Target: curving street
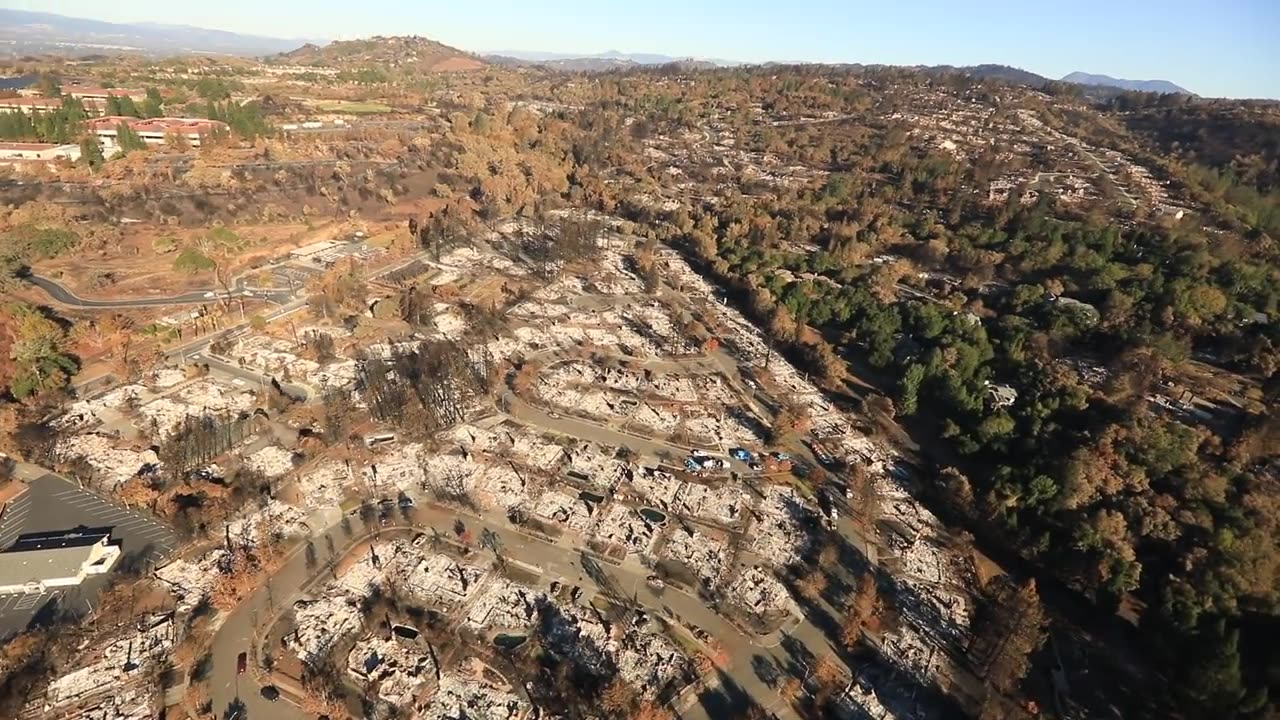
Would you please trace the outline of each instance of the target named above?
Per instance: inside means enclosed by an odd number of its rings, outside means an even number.
[[[323,513],[333,524],[313,530],[312,536],[293,549],[282,566],[254,593],[223,619],[211,647],[210,693],[217,718],[243,720],[303,720],[311,717],[286,700],[297,690],[278,678],[272,680],[285,694],[275,703],[261,697],[261,651],[256,647],[259,626],[288,609],[298,597],[327,579],[326,564],[333,554],[338,561],[355,546],[370,537],[354,520],[344,524],[342,515],[331,508]],[[654,591],[645,582],[648,571],[641,566],[597,564],[603,568],[605,582],[624,591],[640,607],[686,628],[696,626],[710,633],[721,645],[729,663],[721,669],[721,683],[729,683],[781,717],[794,717],[773,686],[756,671],[763,663],[785,668],[794,661],[784,635],[818,656],[833,652],[823,632],[806,619],[799,619],[784,631],[761,637],[750,636],[714,612],[699,599],[679,590]],[[448,535],[459,518],[476,533],[489,529],[500,537],[506,558],[540,569],[545,586],[555,579],[580,585],[588,595],[601,592],[600,584],[583,570],[581,551],[520,533],[505,524],[431,505],[424,498],[414,511],[414,523],[383,526],[382,531],[401,529],[428,530],[433,527]],[[681,717],[697,720],[711,717],[701,704],[694,702],[682,711]],[[255,662],[251,672],[237,674],[237,656],[248,652]],[[305,551],[309,541],[315,547],[315,557],[309,560]],[[332,555],[326,548],[333,542]]]
[[[501,518],[482,517],[435,505],[425,493],[415,490],[406,493],[417,502],[412,523],[383,526],[381,531],[435,529],[448,537],[459,519],[476,535],[488,529],[499,536],[505,557],[538,570],[545,588],[553,579],[581,586],[588,597],[601,591],[600,581],[624,592],[639,607],[684,628],[697,627],[709,633],[720,644],[728,663],[713,675],[711,692],[726,697],[747,696],[782,719],[796,717],[789,703],[780,698],[778,682],[761,668],[777,668],[778,676],[805,671],[805,664],[820,656],[839,657],[826,632],[801,613],[784,630],[765,636],[752,636],[724,618],[698,598],[673,588],[656,592],[644,582],[650,571],[633,561],[615,565],[597,562],[604,572],[594,580],[582,567],[582,551],[570,544],[571,537],[556,543],[523,533]],[[367,532],[355,518],[345,517],[336,506],[314,512],[310,520],[312,534],[293,548],[281,567],[256,591],[223,619],[212,644],[210,693],[218,719],[253,720],[257,718],[300,720],[311,717],[287,700],[300,692],[286,677],[266,680],[267,674],[259,663],[264,651],[279,655],[284,649],[256,647],[262,629],[287,610],[301,595],[310,593],[329,579],[326,564],[339,561],[354,547],[380,531]],[[677,457],[688,450],[659,440],[641,438],[592,421],[561,416],[536,408],[505,390],[498,401],[503,416],[550,431],[614,445],[627,445],[644,456]],[[875,565],[875,546],[847,515],[838,524],[839,532]],[[680,718],[703,720],[718,717],[716,708],[699,702],[699,693],[693,691],[678,700]],[[283,693],[281,700],[271,703],[259,694],[263,682],[273,682]],[[250,673],[237,674],[237,656],[244,651],[254,660]],[[807,455],[807,451],[797,444],[796,455]],[[309,559],[305,548],[314,548]]]
[[[171,305],[202,304],[239,297],[253,297],[283,304],[295,298],[290,290],[248,288],[238,279],[231,293],[219,288],[198,289],[177,295],[161,297],[103,299],[89,299],[80,297],[57,281],[37,275],[28,275],[24,279],[42,290],[57,302],[72,307],[84,309],[115,309],[145,307],[159,307]]]

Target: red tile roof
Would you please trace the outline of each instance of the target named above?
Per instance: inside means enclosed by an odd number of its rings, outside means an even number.
[[[225,128],[226,124],[219,121],[205,119],[173,118],[156,118],[142,119],[123,116],[109,116],[88,120],[87,125],[92,131],[105,130],[114,130],[119,123],[125,123],[132,129],[138,132],[175,133],[185,134],[198,133],[207,133],[219,128]]]

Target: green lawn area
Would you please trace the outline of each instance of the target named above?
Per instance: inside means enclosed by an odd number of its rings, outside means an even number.
[[[393,108],[385,104],[374,102],[320,101],[313,106],[317,109],[326,112],[361,114],[371,114],[392,112]]]
[[[399,234],[408,231],[401,229],[397,229],[375,235],[366,239],[365,244],[372,247],[389,248]]]

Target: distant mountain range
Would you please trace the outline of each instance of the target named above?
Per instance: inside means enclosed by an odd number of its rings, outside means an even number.
[[[1011,83],[1039,89],[1045,88],[1056,83],[1066,83],[1084,86],[1086,98],[1103,99],[1113,97],[1124,91],[1133,91],[1181,94],[1195,96],[1191,92],[1171,82],[1162,80],[1140,81],[1127,80],[1075,72],[1056,80],[1019,68],[996,64],[986,64],[966,67],[936,66],[922,69],[928,70],[957,72],[980,79],[996,79]]]
[[[1114,78],[1106,75],[1072,72],[1061,79],[1062,81],[1084,85],[1110,87],[1133,91],[1163,93],[1184,94],[1189,95],[1193,93],[1169,81],[1163,80],[1133,80]]]
[[[245,56],[274,56],[281,61],[308,64],[356,65],[381,64],[432,71],[477,69],[487,62],[508,66],[536,66],[556,70],[593,72],[675,64],[687,70],[737,66],[745,63],[723,59],[679,57],[653,53],[627,53],[614,50],[593,54],[511,50],[475,55],[420,37],[375,38],[325,44],[323,40],[292,39],[244,34],[193,27],[139,23],[116,23],[24,10],[0,9],[0,55],[56,54],[65,55],[105,54],[120,50],[156,54],[209,53]],[[1025,70],[1003,65],[990,64],[965,67],[941,66],[917,69],[960,72],[977,78],[990,78],[1041,89],[1056,82],[1075,83],[1089,88],[1086,96],[1105,99],[1125,90],[1166,93],[1193,94],[1168,80],[1136,81],[1074,71],[1058,81]]]
[[[657,66],[675,64],[691,68],[731,67],[743,64],[737,61],[686,57],[679,57],[650,53],[626,53],[614,50],[593,54],[572,54],[538,51],[504,50],[484,54],[486,59],[497,64],[512,66],[540,66],[560,70],[594,72],[645,66]]]
[[[153,54],[210,53],[252,56],[288,51],[306,43],[306,39],[289,39],[251,35],[193,27],[139,23],[123,24],[37,12],[0,8],[0,53],[16,55],[51,53],[70,55],[111,52],[123,50]]]

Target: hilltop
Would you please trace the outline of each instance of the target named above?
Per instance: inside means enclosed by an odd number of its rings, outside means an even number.
[[[292,51],[274,56],[272,60],[283,63],[301,65],[319,65],[349,68],[376,66],[383,68],[397,68],[429,72],[446,72],[475,70],[486,66],[486,62],[467,52],[421,36],[376,36],[366,39],[333,42],[322,46],[307,44]]]
[[[1067,82],[1090,86],[1101,86],[1133,91],[1191,95],[1191,92],[1172,82],[1165,80],[1136,80],[1117,78],[1105,75],[1080,72],[1073,72],[1061,78],[1063,82]]]

